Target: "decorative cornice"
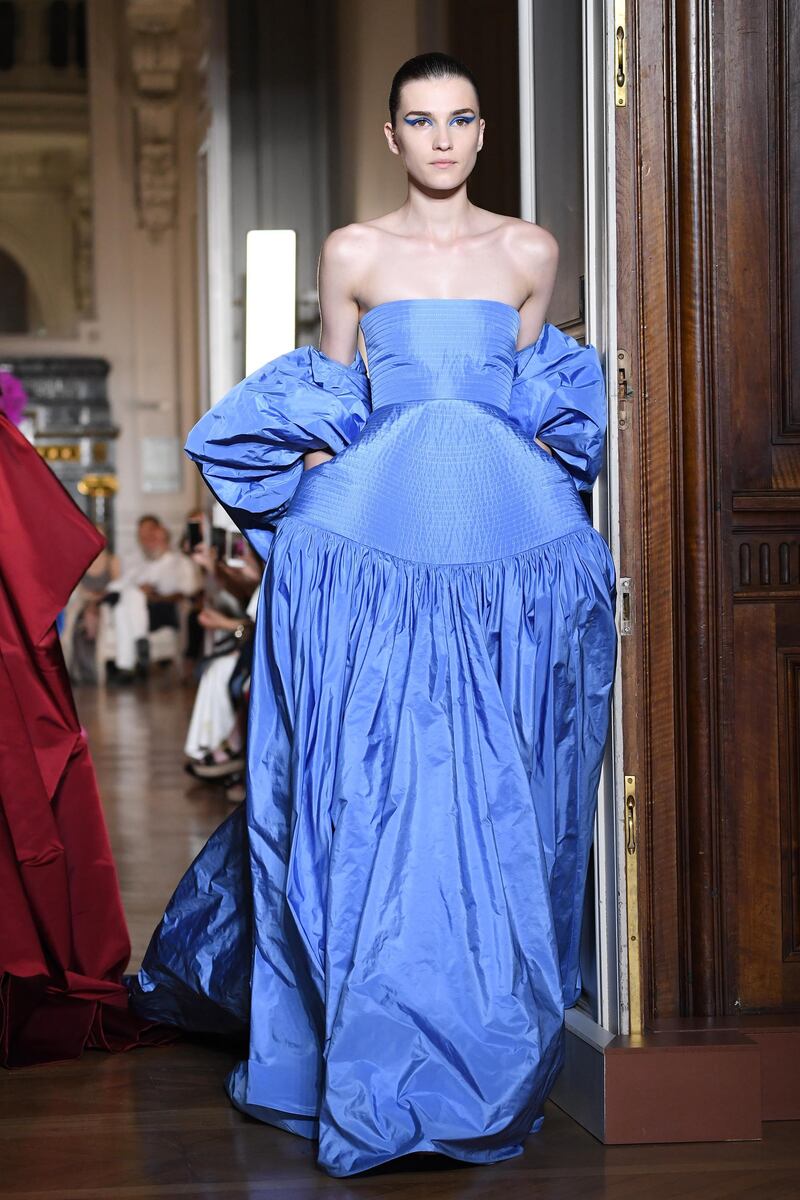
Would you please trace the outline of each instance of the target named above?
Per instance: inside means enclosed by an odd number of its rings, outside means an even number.
[[[0,193],[6,193],[19,190],[26,191],[72,191],[76,179],[89,176],[88,145],[77,150],[69,147],[48,146],[42,147],[34,143],[29,146],[7,151],[0,145]]]
[[[24,92],[13,92],[0,90],[0,131],[11,132],[17,135],[22,132],[51,137],[57,135],[63,136],[71,134],[81,137],[88,137],[89,121],[88,99],[86,93]]]
[[[136,197],[140,225],[156,237],[175,224],[178,189],[177,158],[177,106],[183,61],[179,32],[183,13],[191,6],[192,0],[128,0],[126,14],[130,38],[130,61],[132,74],[135,135]]]

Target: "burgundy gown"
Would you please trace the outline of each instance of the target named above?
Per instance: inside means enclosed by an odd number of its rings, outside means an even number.
[[[15,1067],[77,1057],[88,1047],[118,1050],[171,1036],[131,1013],[121,975],[131,952],[116,874],[89,749],[76,712],[55,623],[74,586],[106,543],[29,443],[4,414],[0,413],[0,1064]]]

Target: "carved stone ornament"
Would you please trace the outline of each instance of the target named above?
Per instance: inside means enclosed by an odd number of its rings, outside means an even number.
[[[72,203],[74,246],[73,252],[76,306],[78,313],[83,319],[94,317],[93,238],[93,229],[91,183],[87,165],[87,170],[74,178],[72,188]]]
[[[183,12],[191,7],[192,0],[128,0],[126,12],[130,38],[130,57],[132,73],[136,170],[136,199],[140,225],[155,236],[173,227],[176,216],[178,184],[177,161],[177,108],[181,77],[182,61],[180,26]]]

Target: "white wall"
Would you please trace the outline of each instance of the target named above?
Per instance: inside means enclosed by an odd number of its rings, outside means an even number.
[[[177,535],[198,493],[196,469],[180,451],[187,431],[198,415],[195,208],[200,80],[196,68],[198,30],[186,0],[161,0],[163,13],[180,12],[179,34],[166,48],[170,62],[178,52],[178,90],[162,100],[175,108],[174,183],[166,179],[167,190],[174,189],[175,215],[169,226],[157,235],[142,227],[142,208],[137,202],[137,150],[134,104],[142,95],[137,88],[133,54],[136,32],[130,17],[135,5],[91,0],[88,7],[89,49],[89,93],[95,289],[95,319],[79,321],[75,337],[0,337],[0,358],[24,355],[92,355],[110,360],[109,388],[113,419],[120,428],[116,457],[119,491],[116,503],[117,546],[123,553],[133,546],[137,516],[144,511],[157,511]],[[153,494],[143,487],[147,438],[173,438],[178,474],[176,486]]]

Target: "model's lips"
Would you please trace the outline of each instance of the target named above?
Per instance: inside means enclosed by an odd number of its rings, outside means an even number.
[[[456,164],[454,160],[434,160],[433,165],[440,167],[448,167]]]

